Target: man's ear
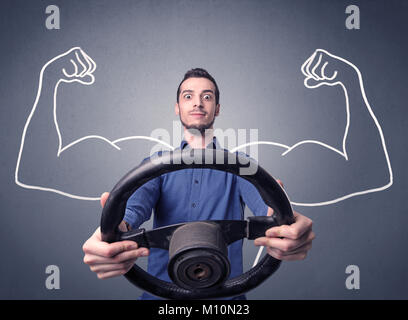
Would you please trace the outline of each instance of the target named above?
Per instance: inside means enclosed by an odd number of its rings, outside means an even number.
[[[179,115],[180,111],[179,110],[179,105],[177,102],[175,105],[175,114],[178,115]]]
[[[220,104],[217,104],[216,107],[215,112],[215,116],[218,116],[220,111]]]

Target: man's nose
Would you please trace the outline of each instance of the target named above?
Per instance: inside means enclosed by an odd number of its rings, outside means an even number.
[[[200,108],[203,107],[202,100],[201,96],[196,96],[194,99],[194,107]]]

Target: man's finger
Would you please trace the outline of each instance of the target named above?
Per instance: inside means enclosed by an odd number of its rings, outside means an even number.
[[[112,258],[108,258],[100,256],[89,254],[85,255],[84,259],[84,263],[92,266],[101,265],[113,265],[122,264],[131,261],[135,261],[137,258],[149,256],[149,250],[146,248],[138,248],[140,249],[131,250],[120,253]]]
[[[149,249],[143,247],[135,250],[133,250],[125,251],[118,254],[114,257],[114,263],[125,263],[123,262],[134,260],[140,257],[145,257],[149,255]]]
[[[123,275],[129,271],[130,270],[117,270],[115,271],[111,271],[103,273],[98,273],[97,276],[100,279],[106,279]]]
[[[101,196],[100,201],[102,209],[103,208],[109,196],[109,192],[104,192]]]
[[[92,243],[88,245],[90,246],[84,245],[83,250],[86,254],[91,254],[103,257],[110,258],[111,258],[122,252],[130,250],[134,250],[138,248],[138,247],[137,243],[129,240],[127,241],[121,241],[112,243],[102,242],[98,242],[98,246],[92,246]],[[89,247],[93,247],[90,250]]]
[[[304,228],[300,228],[296,225],[295,227],[296,221],[294,224],[290,225],[283,225],[271,228],[266,231],[266,237],[285,238],[295,240],[299,239],[307,230],[302,229]]]
[[[145,257],[149,255],[149,249],[145,248],[140,248],[138,249],[130,250],[122,252],[118,254],[113,257],[106,257],[93,254],[87,254],[85,255],[83,260],[85,264],[91,265],[108,264],[114,264],[123,263],[127,261],[134,260],[135,260],[140,257]]]
[[[281,237],[296,240],[302,237],[304,234],[312,229],[312,220],[304,216],[303,216],[296,212],[294,212],[295,222],[290,225],[283,225],[271,228],[266,231],[266,237]]]
[[[272,248],[267,248],[267,253],[275,258],[279,260],[286,261],[292,261],[303,260],[305,259],[307,255],[307,251],[302,251],[294,254],[284,255],[280,250]]]
[[[300,239],[294,240],[286,238],[264,237],[257,238],[254,242],[255,245],[260,245],[275,248],[280,250],[284,252],[288,252],[289,253],[302,247],[307,244],[311,243],[314,238],[314,232],[309,232],[311,233],[304,234]]]
[[[99,273],[104,273],[112,271],[129,270],[132,265],[132,263],[128,262],[127,263],[113,264],[106,264],[94,265],[90,266],[91,271]]]

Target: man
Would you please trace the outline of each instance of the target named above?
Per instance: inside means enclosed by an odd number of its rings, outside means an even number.
[[[301,206],[327,205],[360,195],[384,190],[393,184],[393,175],[382,129],[367,99],[361,73],[355,65],[345,59],[318,48],[302,65],[301,70],[305,76],[304,85],[311,90],[323,86],[342,88],[345,105],[335,104],[326,107],[345,106],[345,123],[344,134],[339,137],[341,148],[316,140],[302,140],[290,146],[279,143],[268,143],[268,147],[278,151],[271,161],[278,167],[290,168],[287,178],[300,187],[291,189],[291,204]],[[102,206],[107,198],[107,194],[100,195],[112,182],[109,177],[122,175],[124,169],[135,166],[129,143],[140,137],[129,137],[112,140],[98,135],[88,135],[66,144],[57,119],[57,96],[61,84],[79,83],[85,85],[94,84],[96,64],[80,47],[74,47],[48,61],[41,69],[36,99],[24,127],[15,172],[15,181],[20,187],[56,193],[70,198],[84,200],[101,200]],[[211,145],[213,122],[220,112],[219,92],[215,82],[206,72],[197,70],[200,74],[184,79],[181,84],[175,109],[185,127],[185,143],[180,147],[203,148]],[[107,278],[124,274],[130,269],[137,257],[148,255],[149,251],[131,242],[121,242],[110,244],[102,243],[99,228],[84,245],[85,256],[84,260],[100,278]],[[265,245],[269,254],[281,260],[296,260],[304,258],[310,248],[314,234],[311,229],[312,221],[295,212],[296,223],[268,230],[265,236],[256,240],[255,245]],[[133,228],[147,218],[146,207],[142,208],[140,218],[133,220],[136,201],[130,201],[125,219]],[[266,208],[251,204],[251,200],[258,199],[259,195],[246,198],[250,208],[257,214],[265,214]],[[227,206],[224,212],[231,212],[229,203],[239,207],[240,201],[224,201]],[[212,191],[218,184],[203,188],[206,192],[196,195],[203,196]],[[187,218],[205,219],[202,211],[196,216]],[[249,186],[242,194],[246,194],[254,189]],[[158,211],[149,197],[156,216]],[[119,228],[126,230],[125,220]],[[225,189],[213,195],[226,194]],[[231,194],[236,196],[239,192],[231,190]],[[198,201],[197,209],[203,208]],[[218,147],[215,139],[213,146]],[[238,182],[230,185],[242,185]],[[199,183],[195,187],[204,185]]]
[[[204,169],[189,169],[169,173],[150,181],[136,191],[128,201],[124,220],[120,226],[122,231],[137,227],[149,219],[153,208],[155,212],[154,228],[187,221],[202,220],[243,219],[244,207],[246,203],[255,215],[272,215],[273,210],[265,205],[255,187],[245,180],[226,172]],[[177,90],[177,101],[174,112],[179,116],[184,129],[184,139],[179,148],[219,148],[218,142],[213,135],[213,126],[215,119],[220,114],[219,90],[215,80],[206,70],[195,68],[186,73]],[[168,254],[166,250],[139,248],[135,242],[125,241],[108,244],[102,241],[99,227],[83,246],[84,260],[100,279],[108,278],[125,274],[132,266],[137,258],[149,255],[148,272],[163,280],[170,281],[166,271]],[[312,245],[315,235],[312,230],[312,220],[295,212],[296,222],[289,226],[282,226],[269,229],[264,236],[255,240],[255,245],[267,247],[268,254],[280,260],[300,260],[305,258]],[[242,273],[242,241],[237,241],[229,246],[229,258],[231,262],[231,278]],[[104,193],[101,198],[102,207],[106,201],[109,193]],[[153,297],[145,293],[142,298],[149,299]]]

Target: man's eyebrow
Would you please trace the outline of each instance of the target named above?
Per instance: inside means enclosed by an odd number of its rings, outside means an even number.
[[[192,93],[195,91],[193,90],[187,89],[185,90],[184,90],[181,92],[182,94],[187,92],[188,93]],[[203,90],[202,93],[208,93],[206,92],[214,93],[214,91],[209,89],[205,90]]]

